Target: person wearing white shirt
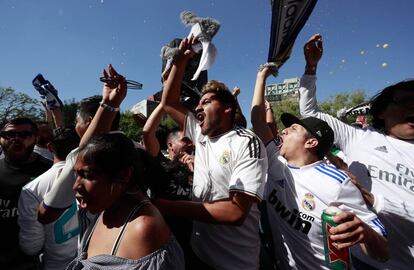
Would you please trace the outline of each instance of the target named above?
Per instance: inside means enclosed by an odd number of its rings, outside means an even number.
[[[355,251],[353,255],[357,257],[358,261],[379,269],[411,269],[414,262],[414,233],[412,229],[414,222],[414,209],[413,205],[414,193],[414,80],[407,80],[387,87],[371,99],[370,113],[373,117],[373,127],[361,129],[350,126],[327,114],[321,112],[317,107],[316,92],[316,73],[317,65],[322,55],[322,38],[318,33],[306,43],[304,52],[306,61],[305,73],[300,81],[300,109],[302,117],[313,116],[324,120],[333,128],[335,136],[335,144],[341,148],[346,157],[350,172],[355,175],[362,186],[368,191],[370,204],[377,213],[389,233],[390,259],[385,263],[379,263],[364,255],[359,251]],[[361,269],[369,267],[364,264]],[[358,267],[357,263],[353,264]]]
[[[67,154],[79,145],[79,138],[73,128],[59,128],[54,130],[52,140],[49,144],[48,148],[52,149],[54,154],[54,165],[47,171],[23,187],[18,204],[18,223],[20,228],[19,235],[19,244],[24,253],[31,255],[35,255],[43,252],[42,261],[43,269],[52,270],[64,269],[67,265],[76,255],[77,251],[79,228],[77,214],[77,206],[75,200],[72,201],[72,206],[67,209],[59,219],[48,225],[44,225],[37,221],[37,208],[39,203],[43,200],[44,196],[51,188],[55,180],[63,168]]]
[[[164,215],[191,218],[194,222],[191,244],[194,252],[201,261],[202,266],[194,264],[193,269],[258,269],[260,245],[258,232],[259,214],[257,205],[262,199],[267,163],[265,150],[262,141],[252,132],[244,128],[235,127],[236,100],[225,85],[217,81],[210,81],[203,87],[202,95],[194,115],[180,104],[180,87],[187,62],[194,53],[190,47],[197,41],[192,38],[182,40],[180,47],[180,56],[174,61],[168,78],[165,83],[161,103],[165,109],[184,130],[185,135],[195,143],[195,158],[192,197],[194,201],[172,201],[160,199],[154,202]]]
[[[334,222],[339,225],[331,229],[329,238],[339,250],[349,248],[358,244],[367,254],[380,260],[386,260],[388,256],[386,233],[383,226],[375,214],[368,209],[360,191],[351,181],[348,175],[334,167],[323,162],[323,158],[330,150],[333,144],[334,135],[332,130],[325,121],[312,117],[301,119],[287,113],[282,114],[281,119],[286,128],[282,132],[279,139],[275,139],[265,119],[265,103],[264,96],[265,80],[270,75],[270,71],[267,67],[258,73],[252,104],[252,112],[251,117],[254,130],[266,145],[269,169],[264,194],[265,205],[263,207],[262,215],[267,222],[266,227],[270,229],[270,233],[264,237],[271,248],[271,255],[274,259],[274,263],[278,269],[329,269],[325,262],[321,216],[324,209],[330,206],[336,206],[344,212],[334,217]]]

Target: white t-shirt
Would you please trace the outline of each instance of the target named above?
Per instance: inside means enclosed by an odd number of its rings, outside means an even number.
[[[76,180],[74,171],[74,167],[76,160],[78,152],[78,148],[76,148],[67,155],[65,164],[58,178],[54,182],[53,186],[49,189],[47,193],[44,197],[44,204],[49,207],[58,208],[67,208],[72,204],[75,199],[75,191],[73,190],[73,186]]]
[[[231,192],[242,192],[257,198],[260,202],[262,198],[267,168],[266,151],[260,139],[252,132],[243,128],[235,128],[222,135],[212,138],[202,135],[201,130],[193,114],[189,113],[186,118],[186,126],[185,135],[191,139],[196,145],[193,185],[193,201],[208,202],[229,198]],[[194,221],[193,233],[191,243],[194,251],[202,261],[217,269],[258,269],[260,244],[258,231],[259,215],[257,204],[253,204],[250,211],[242,226],[236,226],[204,223]]]
[[[50,149],[46,148],[40,147],[37,145],[35,145],[33,151],[34,152],[48,159],[53,161],[53,153],[48,150]]]
[[[395,139],[373,129],[361,129],[350,126],[327,114],[321,112],[317,109],[315,76],[304,75],[301,80],[300,95],[300,108],[302,117],[311,116],[319,118],[327,122],[334,131],[336,144],[342,149],[346,156],[350,171],[356,176],[361,184],[375,195],[375,202],[374,207],[379,217],[388,231],[388,241],[390,253],[390,259],[384,263],[380,263],[366,256],[360,251],[354,253],[359,259],[379,269],[412,269],[414,260],[414,215],[414,141],[411,142]]]
[[[43,255],[44,269],[53,270],[58,270],[63,269],[76,257],[78,241],[79,228],[77,214],[77,207],[75,201],[72,202],[72,206],[63,213],[59,219],[50,224],[44,225],[37,221],[37,208],[39,204],[43,199],[44,194],[49,191],[58,173],[64,167],[64,161],[56,163],[47,171],[23,187],[19,200],[18,209],[18,223],[20,228],[19,237],[19,243],[22,250],[29,255],[34,255],[43,251]]]
[[[280,269],[330,269],[325,266],[324,248],[321,218],[323,210],[330,206],[335,206],[344,211],[349,211],[354,213],[363,221],[379,233],[386,234],[383,226],[375,214],[368,209],[360,192],[345,173],[332,166],[321,161],[301,167],[290,166],[285,159],[279,155],[279,149],[275,141],[271,141],[266,147],[269,167],[267,182],[265,186],[265,198],[270,230],[273,238],[274,256]]]

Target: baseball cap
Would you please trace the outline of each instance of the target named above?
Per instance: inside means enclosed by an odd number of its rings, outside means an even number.
[[[300,119],[291,114],[287,113],[283,113],[281,116],[281,120],[285,127],[289,127],[293,124],[298,124],[302,126],[314,136],[318,141],[317,153],[321,157],[326,155],[331,148],[333,144],[334,138],[334,133],[330,126],[324,121],[320,119],[313,117],[309,117]]]

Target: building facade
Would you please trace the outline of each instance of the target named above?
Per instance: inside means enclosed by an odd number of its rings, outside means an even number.
[[[271,104],[275,104],[281,101],[286,100],[290,100],[298,102],[299,100],[299,84],[300,78],[292,78],[288,79],[285,79],[282,83],[272,84],[266,85],[265,93],[265,97]]]

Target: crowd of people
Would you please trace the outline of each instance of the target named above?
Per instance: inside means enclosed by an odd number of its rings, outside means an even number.
[[[223,82],[210,80],[203,86],[197,106],[192,110],[181,103],[182,84],[187,65],[196,54],[193,49],[198,40],[192,36],[182,40],[171,64],[163,74],[163,89],[161,101],[143,124],[142,144],[134,141],[119,131],[120,107],[127,94],[126,79],[110,65],[103,72],[104,83],[102,95],[83,98],[79,104],[75,127],[64,127],[56,90],[37,85],[46,101],[49,122],[36,122],[27,118],[11,119],[1,125],[0,142],[3,155],[0,159],[0,269],[331,269],[327,259],[330,253],[349,251],[353,269],[410,269],[414,259],[414,234],[411,230],[414,222],[414,208],[412,203],[414,188],[414,80],[403,81],[385,88],[372,98],[370,111],[373,121],[372,126],[350,125],[318,110],[316,96],[316,72],[323,53],[322,36],[316,33],[304,46],[305,70],[300,83],[300,117],[285,112],[280,118],[285,128],[279,133],[271,106],[265,99],[265,83],[272,72],[270,67],[263,67],[257,74],[251,109],[252,130],[246,128],[246,122],[237,100],[240,89],[229,90]],[[341,211],[332,219],[338,226],[328,229],[328,236],[324,236],[322,214],[326,208],[336,206]],[[162,118],[167,113],[178,125],[163,140],[156,134]],[[344,153],[343,159],[331,155],[334,146]],[[332,243],[332,249],[327,250],[323,240]]]

